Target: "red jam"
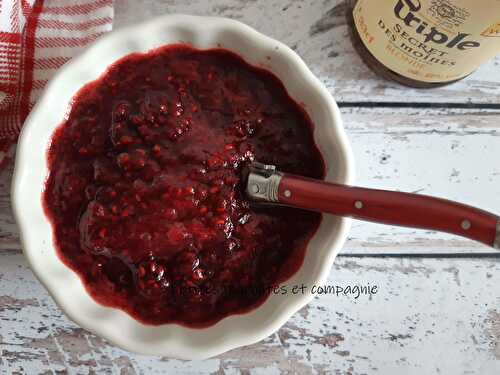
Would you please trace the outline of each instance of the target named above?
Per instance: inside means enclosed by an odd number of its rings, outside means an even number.
[[[290,98],[281,82],[269,72],[249,65],[236,55],[221,49],[201,51],[177,44],[147,53],[130,55],[117,62],[99,79],[87,85],[77,93],[66,121],[55,131],[48,155],[49,173],[43,198],[46,212],[52,223],[56,247],[61,259],[80,276],[88,292],[101,304],[123,309],[139,321],[148,324],[176,323],[192,327],[206,327],[229,315],[246,312],[260,305],[272,291],[270,287],[284,281],[297,271],[302,263],[307,243],[319,226],[322,215],[283,207],[265,207],[251,204],[244,195],[242,169],[253,160],[277,165],[281,170],[315,178],[324,178],[324,162],[313,140],[311,121],[299,105]]]

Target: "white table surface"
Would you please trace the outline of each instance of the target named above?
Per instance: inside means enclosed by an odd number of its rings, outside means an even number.
[[[17,228],[11,215],[9,199],[10,169],[0,174],[0,374],[310,374],[488,374],[500,374],[500,253],[467,240],[437,233],[355,222],[346,245],[331,271],[329,284],[345,287],[351,285],[377,285],[378,293],[370,297],[322,295],[296,314],[283,328],[260,343],[234,350],[207,361],[186,361],[134,355],[114,347],[68,320],[56,306],[29,269],[20,249]],[[240,20],[294,48],[326,85],[339,103],[356,158],[357,185],[425,193],[462,201],[500,214],[500,57],[490,62],[463,81],[439,89],[427,90],[408,89],[377,77],[360,61],[348,37],[344,2],[331,0],[115,0],[115,28],[163,13],[182,13],[226,16]]]

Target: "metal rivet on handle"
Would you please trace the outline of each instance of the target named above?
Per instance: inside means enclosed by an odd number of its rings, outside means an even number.
[[[292,194],[290,190],[285,190],[284,192],[284,196],[288,198],[290,198]]]
[[[354,208],[360,209],[364,208],[362,207],[364,206],[362,201],[355,201],[354,206],[356,207]]]
[[[467,230],[469,230],[471,227],[471,222],[468,220],[466,219],[462,221],[461,225],[462,229]]]

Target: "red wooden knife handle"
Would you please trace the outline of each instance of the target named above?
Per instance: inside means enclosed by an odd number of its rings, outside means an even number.
[[[318,211],[386,224],[447,232],[481,242],[492,247],[499,248],[500,242],[500,218],[493,214],[473,207],[443,199],[414,194],[339,185],[287,174],[283,174],[278,187],[278,202],[284,204],[304,209]]]

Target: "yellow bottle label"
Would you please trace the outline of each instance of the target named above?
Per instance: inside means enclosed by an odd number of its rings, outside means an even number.
[[[425,82],[444,82],[458,79],[467,75],[500,52],[500,0],[417,0],[358,0],[353,12],[354,22],[361,39],[372,55],[388,68],[404,77]]]

